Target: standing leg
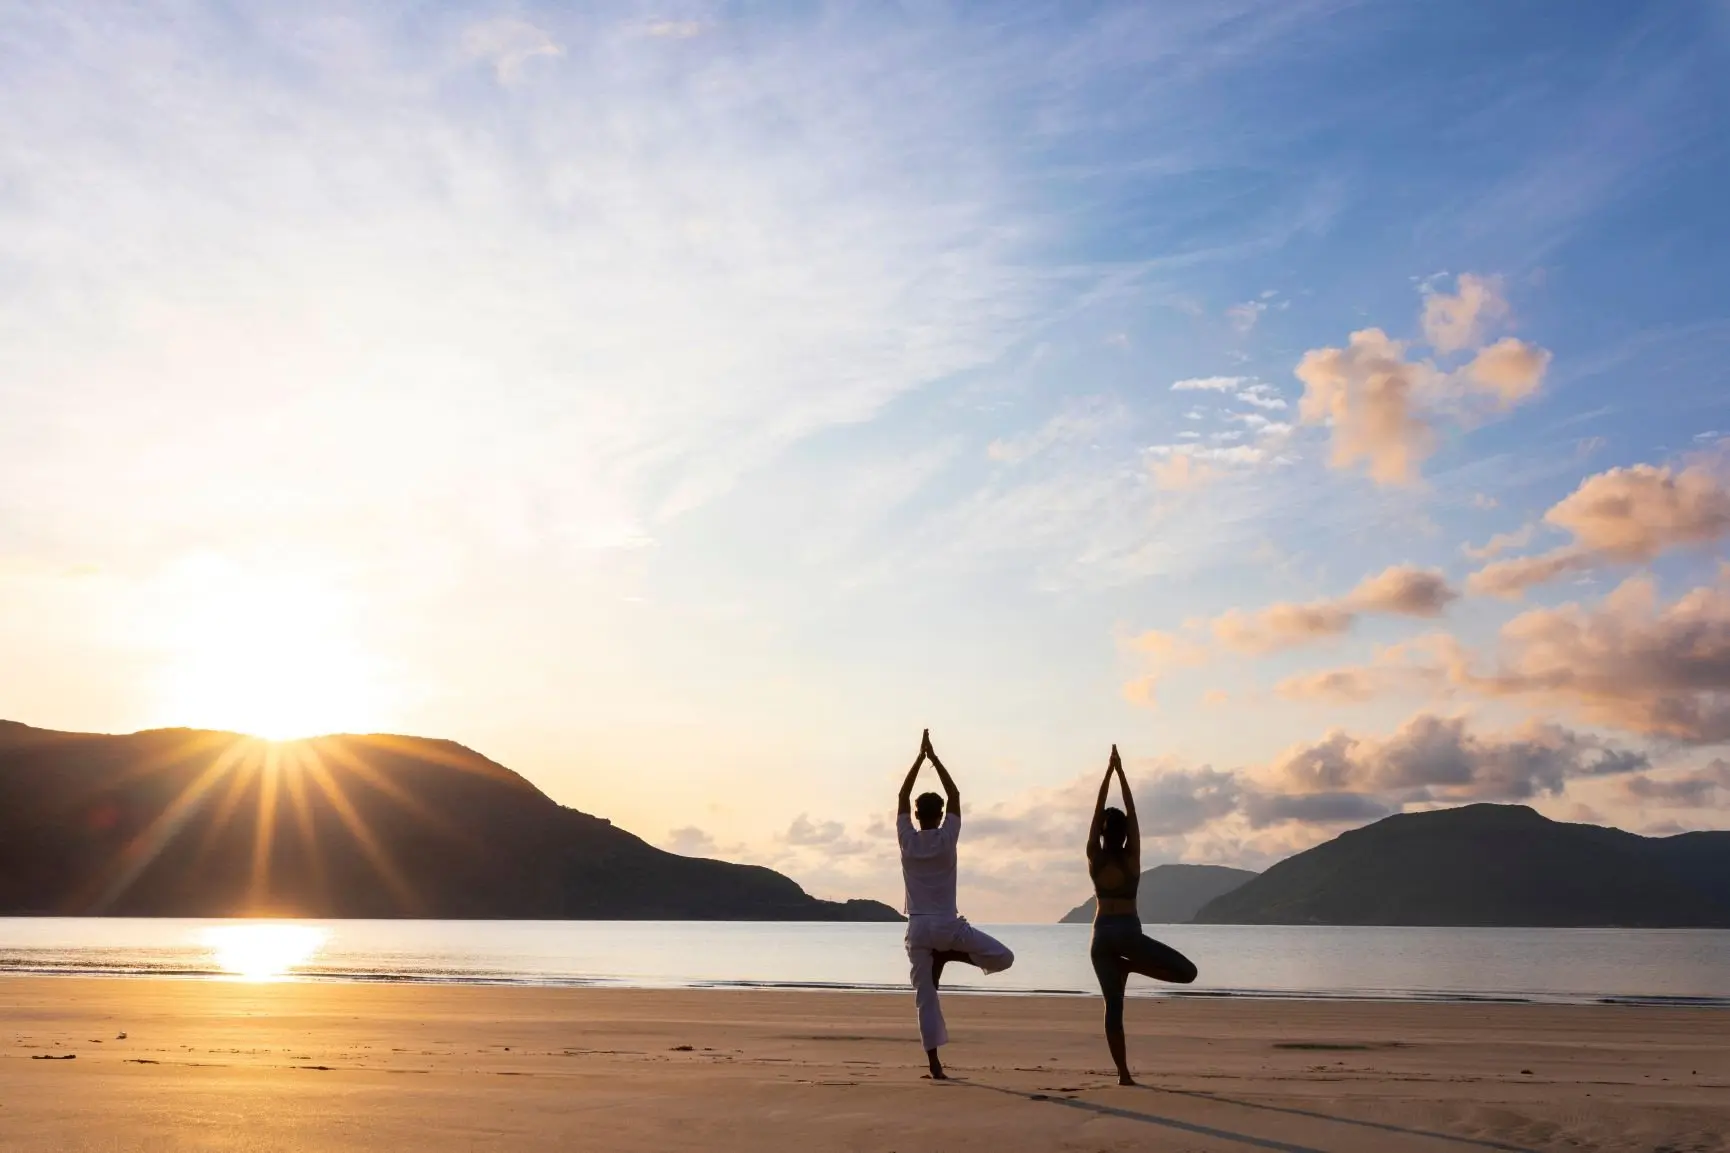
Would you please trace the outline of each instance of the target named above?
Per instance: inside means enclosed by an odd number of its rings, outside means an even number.
[[[1097,927],[1090,950],[1090,958],[1105,1002],[1104,1025],[1108,1047],[1117,1070],[1120,1085],[1134,1085],[1127,1063],[1124,1025],[1124,997],[1129,969],[1120,952],[1100,936]]]
[[[936,1051],[949,1040],[937,990],[933,950],[925,946],[915,946],[910,940],[907,949],[910,965],[910,978],[914,988],[922,1046],[926,1051],[933,1079],[946,1079]]]

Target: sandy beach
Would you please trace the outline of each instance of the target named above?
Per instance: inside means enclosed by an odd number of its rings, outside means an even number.
[[[1213,1000],[1139,1000],[1130,1005],[1131,1054],[1144,1086],[1116,1087],[1098,1030],[1099,1002],[1084,998],[949,996],[952,1084],[925,1080],[908,996],[792,991],[665,991],[18,977],[0,981],[0,1149],[73,1151],[194,1150],[834,1149],[906,1153],[977,1150],[1276,1150],[1280,1151],[1717,1150],[1730,1147],[1730,1018],[1720,1009]]]

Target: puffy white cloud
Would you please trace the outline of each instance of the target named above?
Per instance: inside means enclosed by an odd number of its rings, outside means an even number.
[[[1356,613],[1340,601],[1322,601],[1309,603],[1279,603],[1251,612],[1233,609],[1214,619],[1210,626],[1214,638],[1225,647],[1241,652],[1259,654],[1297,646],[1319,639],[1346,633],[1356,619]]]
[[[1505,409],[1536,394],[1550,361],[1549,352],[1510,337],[1483,349],[1463,368],[1445,372],[1428,359],[1408,359],[1406,342],[1393,339],[1379,327],[1352,332],[1345,347],[1314,348],[1304,354],[1294,372],[1306,387],[1298,409],[1302,423],[1330,427],[1332,467],[1348,470],[1362,463],[1371,478],[1381,484],[1409,484],[1417,481],[1421,464],[1436,449],[1436,424],[1444,419],[1467,424],[1484,408],[1480,398],[1494,398],[1496,408]],[[1490,279],[1462,274],[1456,295],[1432,293],[1425,300],[1423,322],[1427,338],[1438,352],[1449,353],[1479,347],[1487,323],[1506,314],[1506,308]]]
[[[1501,294],[1499,279],[1467,273],[1459,276],[1454,294],[1432,291],[1426,294],[1422,315],[1422,324],[1426,339],[1439,352],[1445,354],[1479,346],[1488,325],[1507,317],[1508,304]]]
[[[1342,598],[1301,603],[1279,603],[1251,612],[1233,609],[1215,619],[1210,626],[1214,637],[1225,647],[1247,653],[1264,653],[1292,647],[1347,632],[1362,613],[1376,613],[1420,617],[1437,617],[1458,594],[1439,571],[1398,564],[1367,578]]]
[[[1645,561],[1674,546],[1712,542],[1730,532],[1730,489],[1721,473],[1700,464],[1678,471],[1644,464],[1611,470],[1586,479],[1575,492],[1545,513],[1546,521],[1572,534],[1579,546],[1617,560]]]
[[[1493,393],[1505,408],[1532,395],[1539,388],[1552,357],[1548,351],[1512,337],[1507,337],[1478,352],[1463,372],[1483,390]]]
[[[1593,559],[1584,551],[1572,548],[1555,550],[1536,556],[1513,558],[1492,563],[1471,574],[1466,581],[1467,590],[1473,594],[1511,598],[1520,596],[1528,588],[1554,580],[1566,574],[1590,567]]]
[[[1476,654],[1450,637],[1438,636],[1385,651],[1374,663],[1304,674],[1281,683],[1279,692],[1290,699],[1354,701],[1405,689],[1449,689],[1565,710],[1590,723],[1642,735],[1702,744],[1730,742],[1730,570],[1721,570],[1717,583],[1692,589],[1667,604],[1659,599],[1655,583],[1648,576],[1629,579],[1595,605],[1572,604],[1528,611],[1505,623],[1490,654]]]
[[[1524,613],[1504,625],[1493,672],[1456,674],[1466,686],[1486,694],[1530,698],[1572,708],[1589,721],[1638,733],[1703,743],[1730,741],[1730,576],[1722,572],[1716,585],[1694,588],[1669,604],[1661,603],[1651,578],[1630,578],[1593,608],[1572,604]]]
[[[1458,595],[1439,571],[1408,565],[1398,565],[1365,579],[1345,599],[1357,612],[1372,612],[1421,617],[1438,617]]]
[[[1300,420],[1308,424],[1330,424],[1332,431],[1331,464],[1344,469],[1364,460],[1373,479],[1383,484],[1403,484],[1415,480],[1419,463],[1433,451],[1434,433],[1418,414],[1418,393],[1435,374],[1429,365],[1405,360],[1405,346],[1377,328],[1352,332],[1346,348],[1326,348],[1307,351],[1294,372],[1306,388],[1299,407]]]
[[[1337,796],[1354,793],[1393,807],[1417,803],[1526,800],[1541,795],[1558,795],[1572,779],[1626,774],[1649,766],[1645,755],[1617,749],[1600,740],[1556,725],[1535,723],[1506,733],[1475,734],[1464,718],[1418,714],[1387,738],[1360,737],[1337,729],[1318,742],[1294,747],[1273,762],[1263,780],[1280,794]]]
[[[1536,556],[1515,558],[1488,565],[1468,578],[1468,590],[1483,595],[1517,596],[1528,588],[1570,573],[1616,562],[1639,564],[1677,547],[1710,544],[1730,534],[1730,486],[1719,468],[1700,462],[1678,470],[1645,464],[1613,469],[1586,478],[1575,491],[1544,513],[1545,522],[1573,536],[1571,543]]]
[[[1704,767],[1679,773],[1635,775],[1621,782],[1623,798],[1632,803],[1651,807],[1696,809],[1717,807],[1722,804],[1730,804],[1730,763],[1717,758]]]

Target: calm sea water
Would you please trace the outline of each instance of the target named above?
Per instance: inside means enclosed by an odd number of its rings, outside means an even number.
[[[204,920],[0,918],[0,972],[270,979],[382,980],[663,987],[771,986],[903,989],[907,980],[900,926],[713,922],[208,921]],[[1436,929],[1151,925],[1148,931],[1195,959],[1202,977],[1180,994],[1443,999],[1730,1001],[1730,931]],[[1096,987],[1087,959],[1088,926],[1014,924],[986,928],[1016,950],[1017,962],[1009,972],[988,978],[959,965],[949,972],[953,987],[1008,992],[1089,993]],[[1148,995],[1172,990],[1135,978],[1132,991]]]

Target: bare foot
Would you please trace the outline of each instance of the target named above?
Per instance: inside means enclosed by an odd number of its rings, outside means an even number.
[[[947,1076],[942,1066],[936,1049],[931,1049],[927,1051],[931,1079],[935,1081],[948,1080]]]
[[[1120,1072],[1118,1084],[1121,1086],[1136,1086],[1137,1082],[1133,1078],[1128,1072]]]

